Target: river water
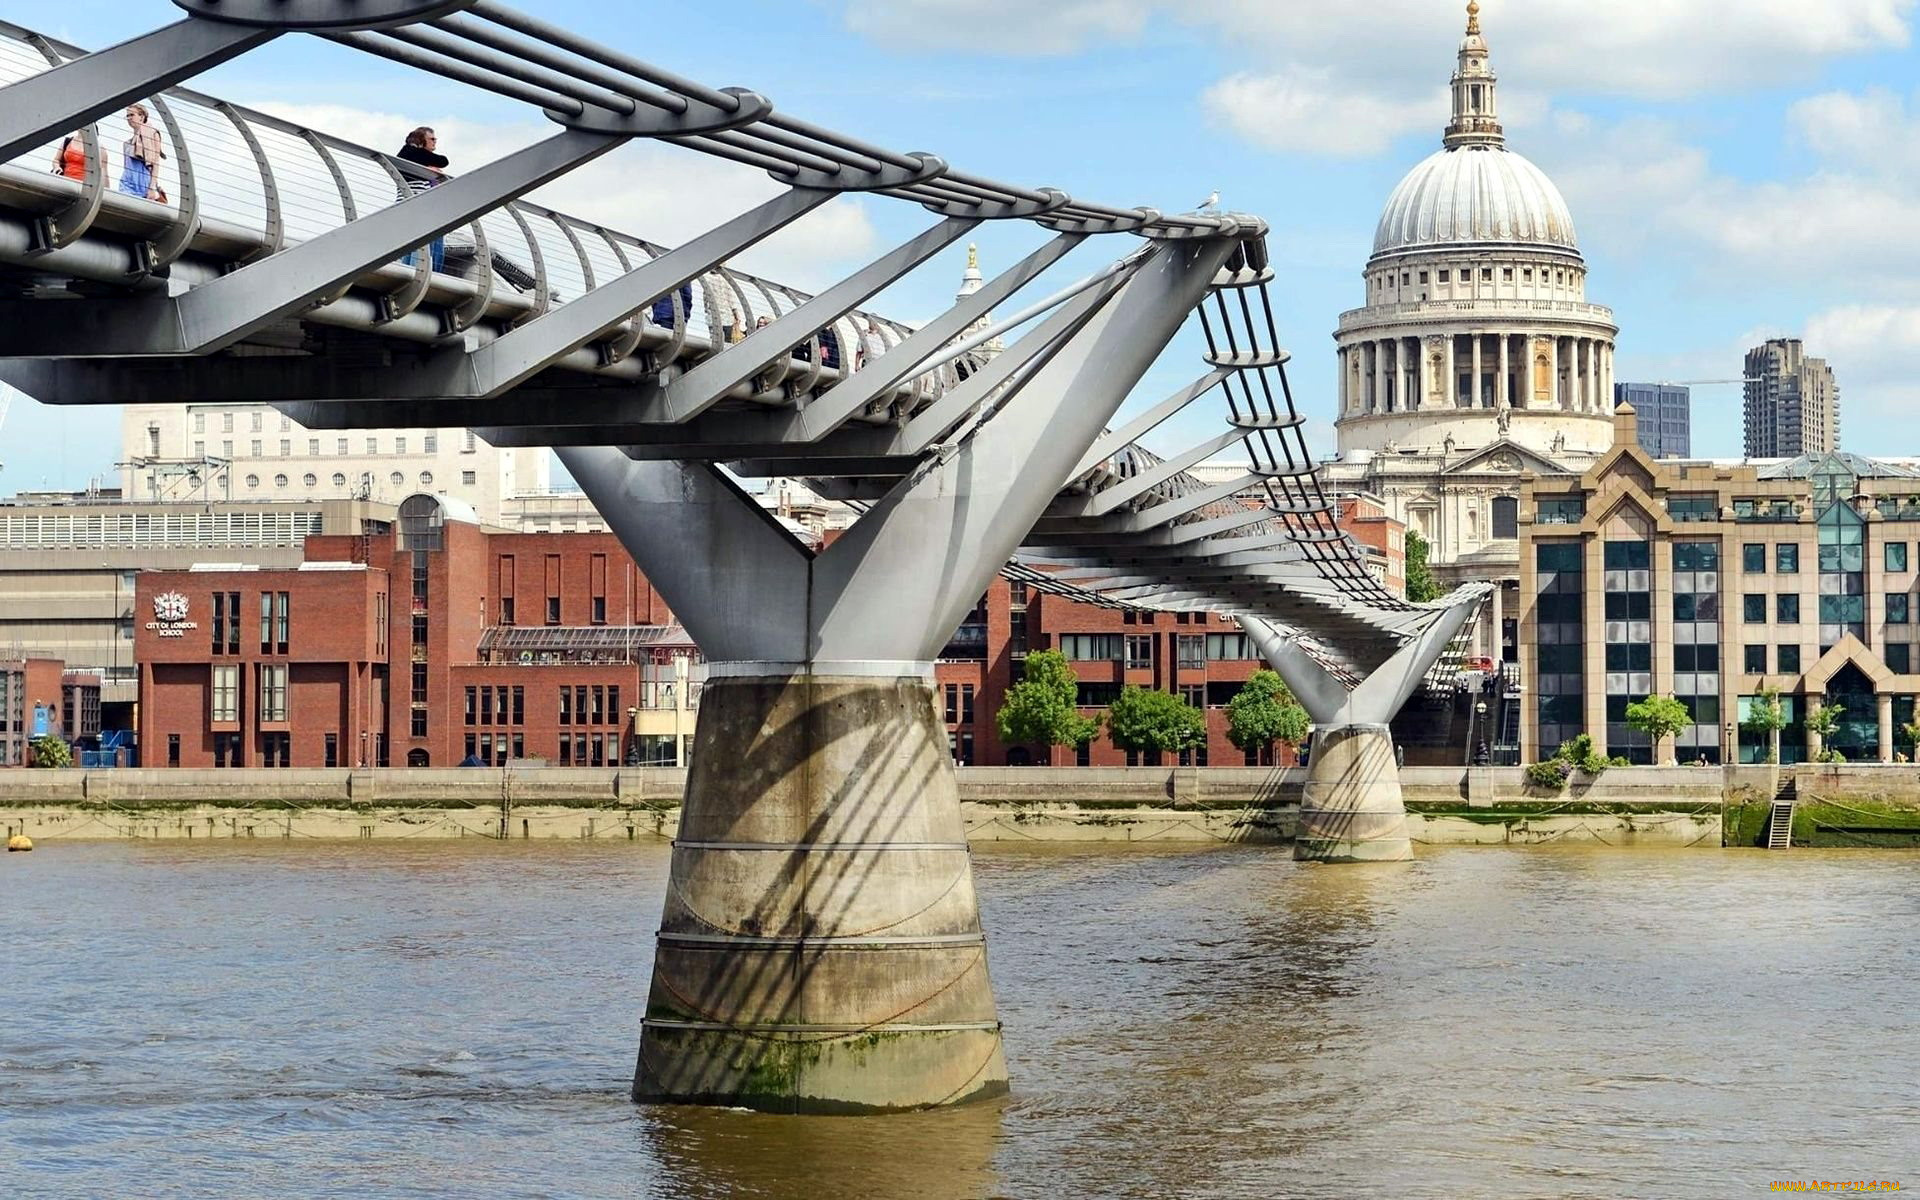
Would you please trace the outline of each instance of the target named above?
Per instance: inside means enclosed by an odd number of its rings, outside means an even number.
[[[1450,848],[1384,869],[1298,866],[1276,847],[1079,845],[980,848],[975,863],[1015,1090],[1004,1102],[885,1118],[806,1118],[633,1106],[626,1097],[668,859],[664,845],[458,842],[50,843],[0,864],[0,1193],[11,1196],[952,1197],[1744,1196],[1778,1179],[1889,1179],[1920,1187],[1920,859],[1904,853]]]

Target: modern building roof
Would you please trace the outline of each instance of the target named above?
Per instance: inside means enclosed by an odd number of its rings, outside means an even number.
[[[1920,470],[1913,465],[1869,457],[1852,452],[1836,451],[1831,453],[1807,454],[1790,459],[1767,461],[1757,466],[1758,477],[1765,479],[1809,479],[1826,464],[1838,465],[1857,478],[1920,478]]]

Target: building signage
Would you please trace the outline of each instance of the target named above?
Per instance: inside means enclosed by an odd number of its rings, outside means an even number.
[[[164,638],[183,638],[186,632],[197,628],[197,623],[187,619],[189,611],[189,601],[185,595],[176,591],[169,591],[153,596],[154,620],[147,623],[145,628]]]

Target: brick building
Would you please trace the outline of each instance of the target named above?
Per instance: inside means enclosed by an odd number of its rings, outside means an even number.
[[[29,764],[28,742],[42,733],[65,733],[62,717],[68,695],[63,687],[64,663],[56,658],[20,654],[16,657],[0,657],[0,766],[24,766]],[[98,687],[96,681],[93,694],[97,733]]]
[[[301,566],[258,569],[223,565],[140,573],[134,600],[142,762],[155,766],[442,766],[526,759],[581,766],[683,763],[691,743],[704,666],[697,649],[613,535],[603,532],[513,533],[480,525],[469,508],[443,497],[418,495],[405,500],[391,529],[375,523],[365,533],[310,535]],[[1130,684],[1181,694],[1207,711],[1210,743],[1182,760],[1232,766],[1247,760],[1227,739],[1224,705],[1259,665],[1236,623],[1215,613],[1131,613],[1077,602],[1002,577],[958,628],[936,666],[937,692],[957,762],[1127,765],[1129,756],[1103,736],[1083,750],[1001,744],[994,718],[1029,649],[1060,648],[1074,664],[1085,712],[1097,712]],[[1348,504],[1344,524],[1379,535],[1381,564],[1399,562],[1399,526],[1364,505]]]
[[[995,719],[1008,687],[1020,677],[1028,650],[1056,649],[1064,652],[1079,679],[1081,711],[1088,716],[1101,711],[1128,684],[1180,694],[1207,712],[1208,746],[1180,758],[1191,765],[1244,765],[1247,758],[1227,740],[1225,705],[1260,665],[1235,621],[1213,613],[1125,612],[1075,601],[1004,577],[995,579],[983,601],[963,622],[936,665],[936,701],[941,705],[957,763],[985,765],[1140,765],[1135,757],[1114,747],[1105,732],[1083,749],[1003,744]]]
[[[293,569],[203,568],[138,576],[136,638],[144,761],[153,766],[441,766],[529,757],[559,764],[615,765],[633,756],[666,762],[692,727],[690,706],[696,671],[676,671],[673,660],[696,654],[659,598],[609,533],[515,534],[486,529],[460,503],[422,494],[405,501],[392,532],[310,537],[305,564]]]

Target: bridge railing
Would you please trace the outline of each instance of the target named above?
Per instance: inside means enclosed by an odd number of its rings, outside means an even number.
[[[149,241],[171,260],[190,253],[226,263],[250,261],[323,234],[399,201],[424,170],[384,153],[179,86],[143,101],[165,157],[150,174],[159,194],[140,189],[125,150],[136,132],[123,112],[73,133],[86,149],[82,177],[71,179],[57,170],[65,136],[20,153],[0,168],[0,193],[10,207],[46,216],[53,245],[70,244],[92,227]],[[514,199],[443,239],[445,269],[417,271],[400,262],[377,270],[371,285],[399,296],[423,273],[428,298],[457,305],[485,297],[483,315],[509,324],[567,303],[669,248],[524,200]],[[775,318],[812,298],[807,292],[725,266],[691,283],[692,304],[674,294],[670,321],[656,322],[645,308],[631,318],[666,335],[647,339],[662,364],[714,350],[721,331],[710,328],[709,313],[739,312],[736,341],[762,317]],[[838,344],[838,371],[825,366],[817,333],[806,353],[770,383],[792,377],[800,391],[848,373],[859,365],[862,334],[871,319],[888,347],[907,337],[910,326],[858,308],[829,325]],[[10,23],[0,21],[0,88],[30,77],[86,52]],[[913,390],[929,399],[959,381],[951,364],[918,380]],[[708,288],[726,288],[725,296],[709,296]]]

